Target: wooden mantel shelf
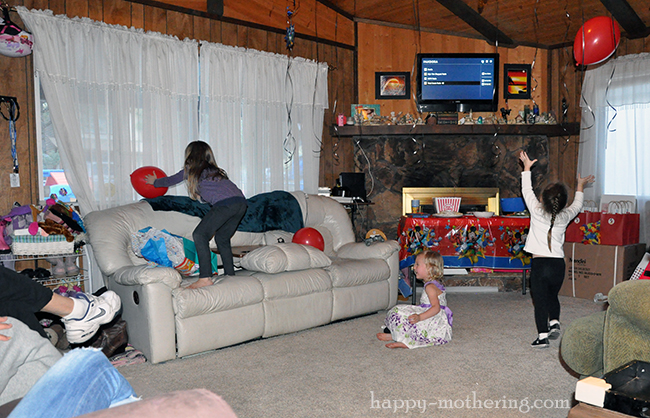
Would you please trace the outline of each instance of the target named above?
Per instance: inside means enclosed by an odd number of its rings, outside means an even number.
[[[518,124],[496,124],[448,125],[363,125],[330,126],[330,135],[344,137],[367,136],[408,135],[492,135],[496,134],[501,135],[544,135],[550,137],[562,137],[578,135],[580,131],[579,123],[575,122],[561,125],[539,124],[530,125]]]

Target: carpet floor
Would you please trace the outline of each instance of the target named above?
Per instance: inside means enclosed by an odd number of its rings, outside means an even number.
[[[409,350],[387,348],[374,336],[382,327],[385,311],[300,332],[246,343],[160,364],[143,363],[118,369],[129,381],[139,395],[146,397],[189,388],[207,388],[225,399],[240,418],[267,417],[367,417],[390,416],[483,417],[566,417],[573,402],[577,376],[563,365],[559,353],[560,340],[552,341],[548,349],[532,349],[529,344],[536,338],[531,297],[515,292],[499,293],[448,293],[447,298],[454,315],[453,339],[448,345]],[[563,329],[574,319],[605,309],[603,304],[583,299],[560,297]]]

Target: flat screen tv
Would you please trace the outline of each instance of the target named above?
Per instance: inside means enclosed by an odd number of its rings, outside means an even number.
[[[494,53],[419,53],[417,57],[417,75],[416,102],[419,112],[442,112],[497,111],[498,105],[499,55]]]

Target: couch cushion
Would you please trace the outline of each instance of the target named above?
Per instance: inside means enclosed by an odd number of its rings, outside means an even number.
[[[299,271],[287,272],[280,274],[254,273],[254,277],[258,279],[264,290],[264,295],[265,301],[281,299],[287,299],[317,293],[327,292],[333,289],[329,273],[323,269],[309,269]]]
[[[265,233],[254,233],[248,232],[236,231],[234,235],[231,239],[231,247],[242,246],[265,245]],[[213,240],[210,241],[210,247],[215,250],[217,247]]]
[[[311,246],[293,243],[284,243],[265,246],[254,250],[244,256],[241,261],[241,265],[244,269],[269,273],[279,273],[285,271],[291,271],[325,267],[331,264],[331,260],[321,251]]]
[[[333,287],[344,287],[357,286],[387,280],[390,276],[390,270],[388,265],[384,260],[376,259],[357,260],[337,258],[333,260],[331,265],[325,269],[330,273]]]
[[[248,276],[227,276],[214,285],[195,289],[177,288],[172,293],[172,297],[173,307],[176,315],[181,318],[187,318],[214,312],[229,310],[258,303],[263,300],[264,294],[261,284],[255,278]]]
[[[340,247],[337,252],[337,256],[341,258],[360,259],[376,258],[381,259],[387,259],[394,253],[400,249],[399,244],[393,240],[382,242],[376,242],[370,245],[365,245],[365,243],[348,243]]]

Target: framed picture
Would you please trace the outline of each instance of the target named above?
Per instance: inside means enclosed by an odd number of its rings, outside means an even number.
[[[410,72],[375,72],[375,99],[410,99]]]
[[[376,104],[351,104],[351,118],[358,114],[361,120],[367,120],[371,119],[375,116],[380,116],[380,105]]]
[[[531,64],[504,64],[504,99],[531,99]]]

